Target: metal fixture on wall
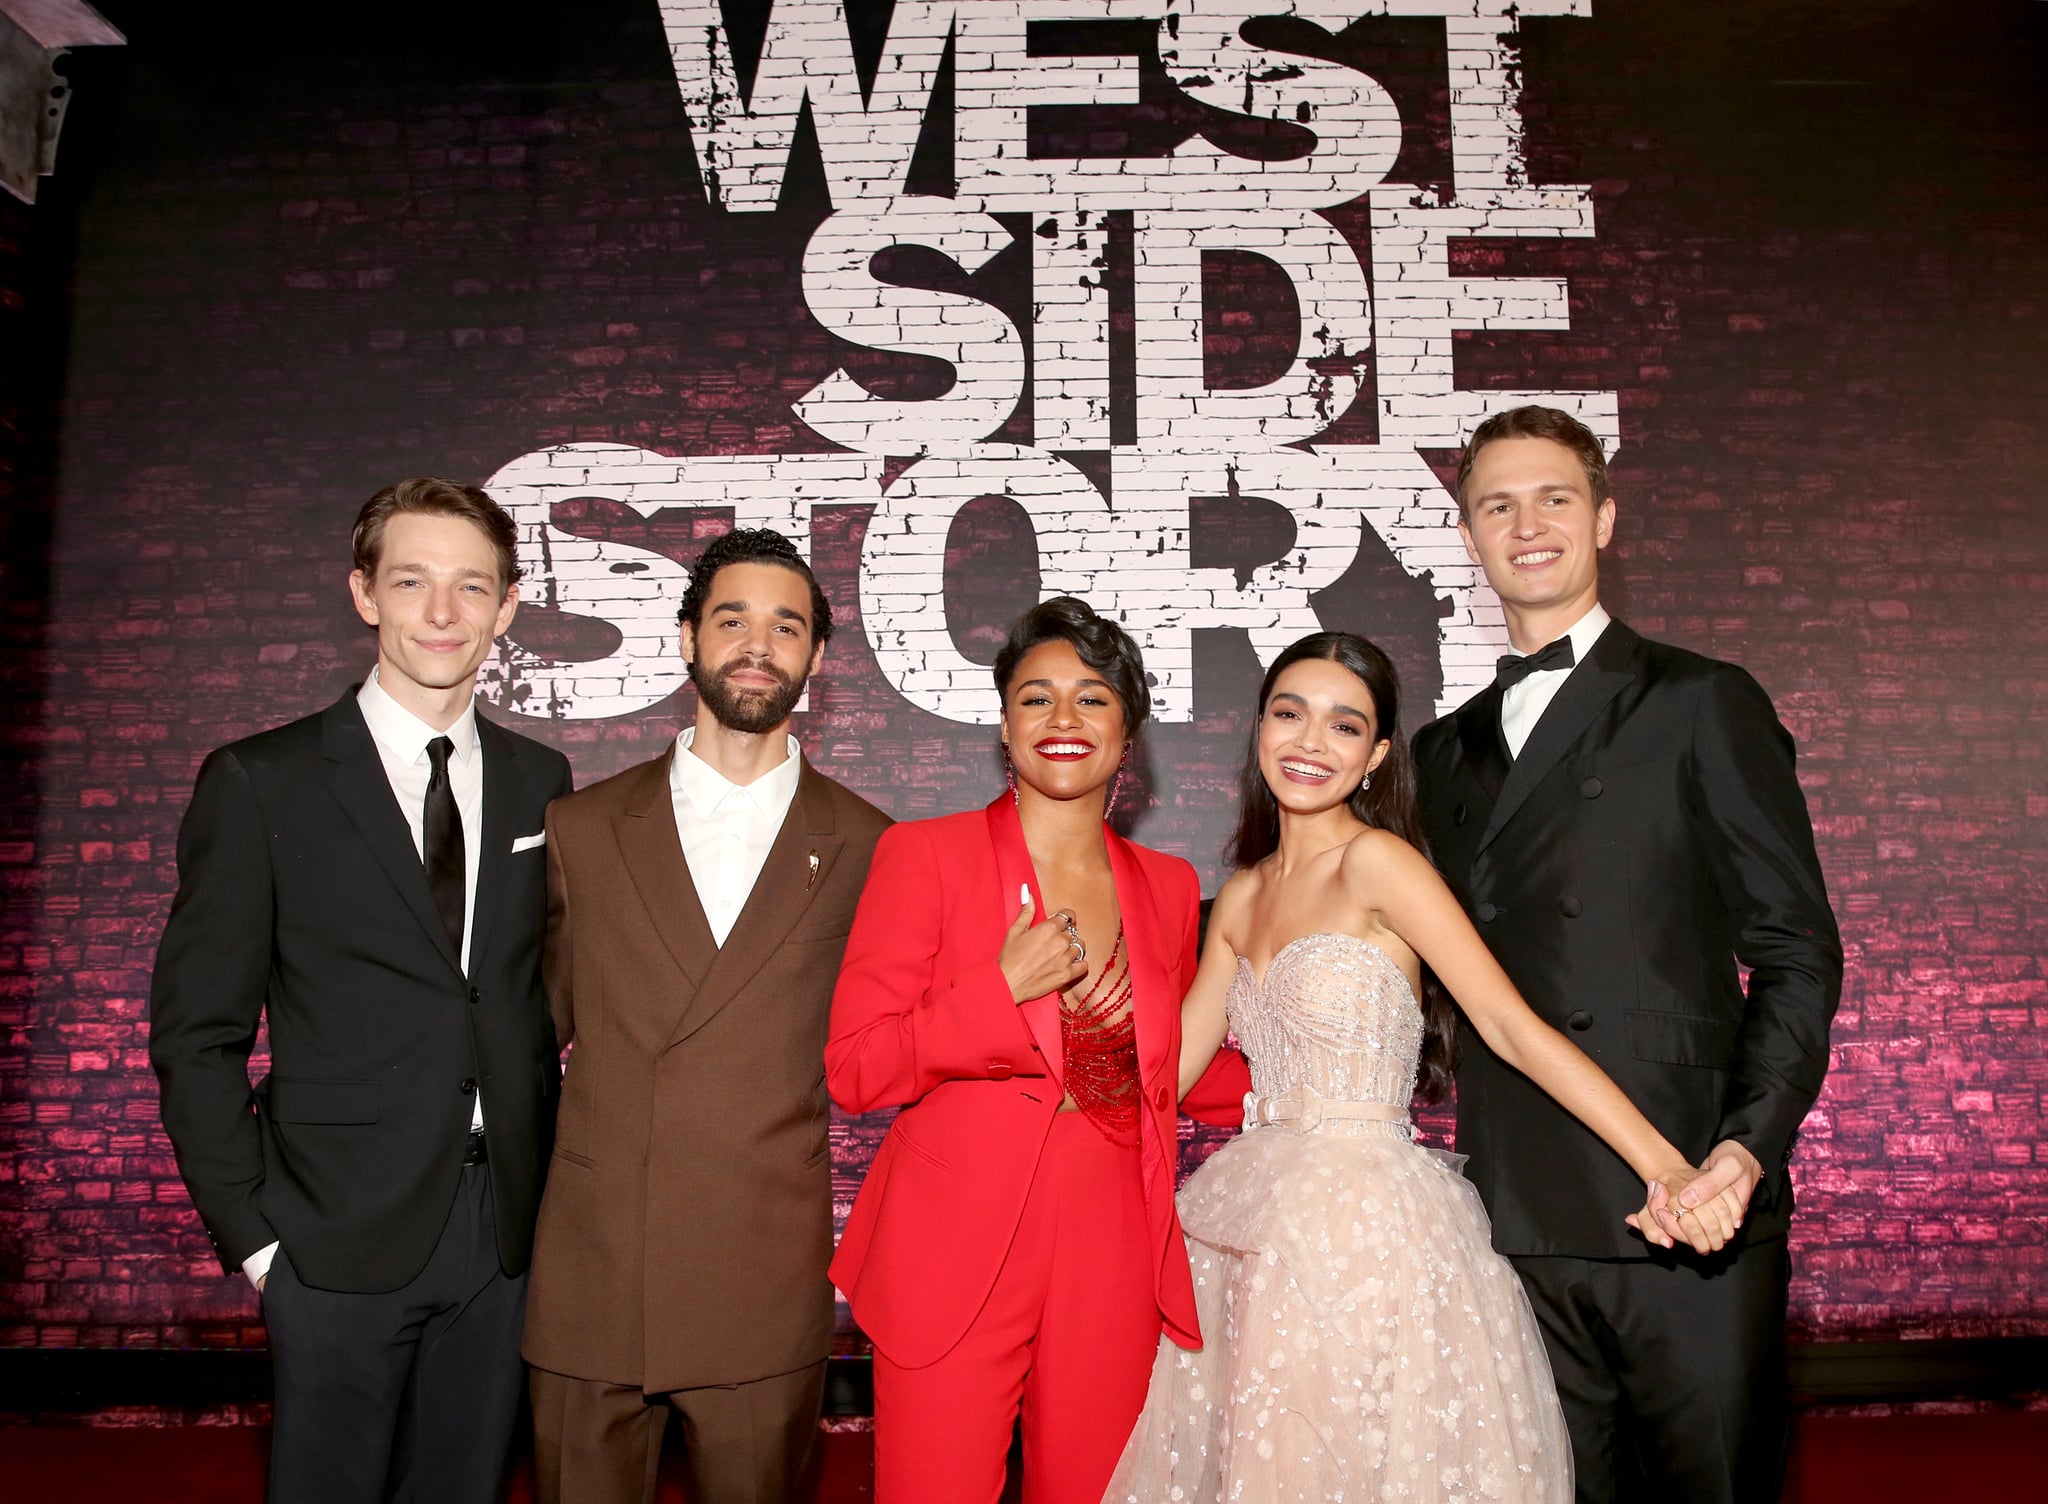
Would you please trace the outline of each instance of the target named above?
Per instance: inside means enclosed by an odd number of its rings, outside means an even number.
[[[83,45],[125,45],[125,37],[83,0],[0,0],[0,186],[25,202],[34,202],[38,177],[53,173],[59,134],[69,99],[70,85],[57,66],[69,49]]]

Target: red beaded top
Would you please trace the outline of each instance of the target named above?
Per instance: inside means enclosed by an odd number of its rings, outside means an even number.
[[[1131,973],[1121,927],[1109,960],[1087,992],[1081,998],[1064,997],[1060,1014],[1066,1090],[1078,1107],[1113,1140],[1136,1144],[1140,1102]]]

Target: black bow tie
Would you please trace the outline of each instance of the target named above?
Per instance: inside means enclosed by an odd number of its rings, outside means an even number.
[[[1525,656],[1509,653],[1497,659],[1497,681],[1503,690],[1510,689],[1535,672],[1571,668],[1576,660],[1571,638],[1565,637],[1554,641],[1532,654]]]

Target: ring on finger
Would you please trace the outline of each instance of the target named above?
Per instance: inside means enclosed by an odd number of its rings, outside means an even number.
[[[1067,946],[1075,953],[1075,961],[1084,963],[1086,959],[1086,951],[1084,943],[1076,936],[1070,935]]]

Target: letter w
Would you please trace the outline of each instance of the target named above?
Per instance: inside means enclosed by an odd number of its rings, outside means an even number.
[[[803,104],[808,100],[834,208],[899,195],[952,30],[952,0],[897,0],[871,95],[862,99],[842,0],[774,0],[750,95],[743,101],[719,0],[660,0],[674,70],[710,200],[733,212],[767,212],[776,207]]]

